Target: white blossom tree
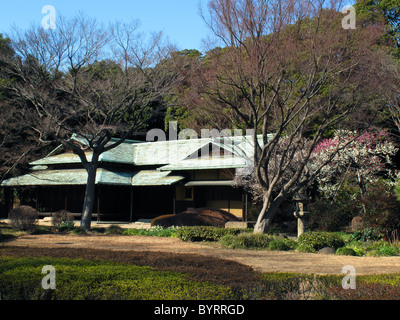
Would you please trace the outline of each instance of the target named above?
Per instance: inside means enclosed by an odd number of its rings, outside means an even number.
[[[324,166],[316,179],[318,183],[320,192],[322,196],[333,201],[337,195],[341,187],[346,179],[353,181],[360,189],[361,196],[364,196],[368,185],[375,183],[384,175],[388,183],[394,183],[399,172],[396,170],[392,169],[393,165],[392,158],[399,150],[391,138],[388,130],[369,130],[360,134],[354,131],[337,130],[333,138],[323,140],[314,150],[312,162],[314,166],[319,167],[319,163],[323,163],[334,154],[333,158],[328,165]]]

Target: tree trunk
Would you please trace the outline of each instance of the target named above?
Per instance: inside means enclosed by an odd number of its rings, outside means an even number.
[[[368,213],[367,212],[365,204],[363,200],[364,200],[365,192],[366,191],[364,181],[361,175],[359,170],[357,170],[357,172],[358,184],[360,188],[361,200],[362,209],[364,216]]]
[[[258,217],[257,223],[256,224],[254,228],[254,233],[267,233],[269,230],[271,226],[273,219],[278,211],[279,209],[279,205],[278,201],[274,201],[271,205],[269,200],[268,198],[264,200],[264,204],[262,209]]]
[[[98,164],[98,162],[95,158],[95,154],[93,156],[92,162],[88,164],[87,168],[88,176],[86,187],[84,202],[82,212],[81,219],[81,223],[80,225],[82,229],[87,230],[91,229],[91,221],[94,203],[95,201],[95,182]]]

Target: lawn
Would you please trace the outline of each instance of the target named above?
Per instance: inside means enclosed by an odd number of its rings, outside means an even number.
[[[357,277],[357,290],[344,290],[341,285],[342,276],[319,276],[294,273],[258,273],[238,264],[217,259],[205,259],[199,256],[165,255],[158,253],[145,257],[141,253],[116,255],[102,251],[92,253],[92,257],[88,256],[85,250],[44,250],[38,251],[10,247],[1,250],[0,265],[0,292],[3,300],[162,300],[287,300],[361,300],[365,299],[392,300],[400,300],[400,274]],[[42,274],[42,267],[52,265],[56,271],[56,290],[46,290],[42,288],[41,281],[46,274]],[[75,259],[60,256],[87,256],[88,257]],[[220,270],[215,273],[213,268],[218,266]],[[101,259],[92,258],[96,253]]]
[[[125,264],[109,261],[92,261],[80,259],[35,257],[28,258],[2,257],[0,261],[0,292],[3,300],[40,300],[44,299],[61,300],[185,300],[189,299],[198,300],[210,299],[216,300],[233,298],[230,288],[213,283],[202,281],[193,281],[185,278],[185,274],[169,271],[160,271],[148,267]],[[56,286],[55,290],[42,288],[42,279],[46,276],[42,272],[42,267],[48,265],[54,266],[55,272]]]
[[[333,275],[327,276],[296,273],[263,273],[237,262],[209,256],[166,252],[134,251],[119,251],[82,248],[46,248],[12,247],[12,241],[8,241],[6,246],[0,246],[0,292],[2,299],[105,300],[109,299],[136,300],[244,300],[249,299],[254,300],[267,299],[275,300],[298,299],[326,300],[377,299],[381,300],[400,299],[400,274],[365,276],[357,276],[357,290],[343,290],[342,285],[343,275]],[[44,265],[52,265],[56,271],[56,290],[44,290],[41,286],[41,281],[45,275],[41,272]],[[176,230],[155,230],[141,231],[139,235],[173,237],[178,237]],[[6,226],[1,224],[2,239],[7,241],[26,234],[17,232]],[[264,244],[276,243],[277,237],[273,236],[264,242],[250,242],[263,244],[264,248],[259,250],[272,250]],[[292,239],[289,246],[280,246],[274,245],[272,249],[294,250]],[[40,227],[32,233],[47,233],[56,231]],[[233,235],[218,231],[218,237],[225,240]],[[108,230],[95,230],[85,236],[100,233],[107,233]],[[124,231],[126,237],[133,236],[136,232]],[[319,238],[312,237],[314,243],[319,244]],[[200,232],[209,237],[209,230]],[[328,241],[337,241],[335,236]],[[248,243],[241,239],[239,243]]]

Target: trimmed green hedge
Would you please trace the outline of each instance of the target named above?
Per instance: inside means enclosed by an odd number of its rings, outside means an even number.
[[[363,299],[400,299],[400,274],[361,276],[357,277],[357,290],[343,290],[341,283],[344,275],[321,275],[286,273],[266,273],[258,275],[256,279],[249,279],[248,283],[244,282],[242,287],[235,288],[210,282],[199,282],[187,280],[184,275],[174,272],[157,271],[149,267],[142,267],[108,261],[89,261],[78,259],[40,258],[8,258],[0,257],[0,292],[2,300],[116,300],[120,299],[127,300],[192,300],[196,299],[209,300],[221,299],[226,300],[257,299]],[[56,270],[56,290],[45,290],[41,288],[41,281],[45,275],[40,272],[45,265],[52,265]]]
[[[141,300],[209,300],[232,299],[232,293],[231,288],[207,282],[196,282],[185,279],[184,275],[174,272],[157,271],[150,268],[104,261],[90,261],[66,259],[44,258],[0,258],[0,290],[1,298],[5,300]],[[44,265],[52,265],[56,271],[56,290],[44,290],[40,284],[45,274],[40,273]]]
[[[165,237],[176,237],[177,235],[177,231],[181,228],[177,227],[170,227],[166,228],[157,226],[155,226],[148,229],[127,229],[123,230],[121,234],[131,236],[144,236]]]
[[[266,249],[270,242],[272,236],[265,234],[260,234],[248,233],[250,234],[228,235],[224,236],[219,241],[224,247],[234,249]]]
[[[214,227],[199,226],[197,227],[183,227],[178,229],[176,235],[180,239],[184,241],[196,242],[205,241],[216,242],[223,237],[227,235],[237,235],[241,233],[247,231],[242,229],[229,229]]]
[[[270,250],[283,251],[292,250],[297,246],[297,241],[286,238],[273,235],[265,234],[243,233],[236,235],[227,235],[219,240],[222,246],[229,248],[236,249],[266,249]]]
[[[353,256],[357,256],[357,253],[351,248],[346,247],[342,247],[337,249],[336,254],[341,255]]]
[[[308,232],[301,235],[298,239],[298,250],[305,252],[315,252],[325,247],[330,247],[336,249],[345,246],[345,242],[341,236],[335,233],[325,232]]]

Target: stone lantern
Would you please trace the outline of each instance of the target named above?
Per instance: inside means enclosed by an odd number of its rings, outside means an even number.
[[[301,189],[293,198],[295,205],[296,211],[295,209],[294,215],[297,219],[298,233],[298,237],[305,232],[306,232],[306,228],[305,223],[306,217],[309,213],[308,208],[308,204],[311,200],[304,191],[304,190]]]

